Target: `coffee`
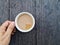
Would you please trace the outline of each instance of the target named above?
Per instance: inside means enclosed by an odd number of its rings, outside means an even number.
[[[18,27],[23,30],[27,30],[31,28],[33,24],[33,20],[32,17],[27,14],[20,14],[22,15],[18,17],[17,22]]]

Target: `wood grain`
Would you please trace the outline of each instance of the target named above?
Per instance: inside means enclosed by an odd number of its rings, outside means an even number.
[[[60,13],[60,6],[59,6],[60,4],[59,0],[36,0],[36,13],[37,17],[36,15],[37,19],[36,17],[37,23],[37,45],[60,45],[59,41],[60,43],[59,39],[60,41],[60,34],[59,36],[60,31],[59,27],[60,29],[60,23],[59,25],[60,19],[59,21],[60,15],[59,11]]]
[[[16,15],[17,17],[18,13],[23,12],[23,11],[32,13],[34,17],[36,16],[35,11],[35,5],[34,0],[10,0],[10,20],[13,20],[14,22]],[[11,41],[13,41],[9,44],[11,45],[36,45],[36,33],[37,35],[36,30],[37,32],[36,27],[34,27],[34,28],[31,32],[25,33],[19,32],[18,29],[14,37],[13,36]]]
[[[60,45],[60,0],[0,0],[0,24],[7,20],[9,20],[14,21],[16,16],[19,14],[17,13],[23,12],[23,11],[32,13],[35,18],[36,23],[34,29],[31,31],[27,33],[25,33],[19,32],[16,28],[16,32],[14,36],[13,35],[10,43],[10,45]]]
[[[9,5],[9,1],[7,0],[0,0],[0,24],[9,19],[9,13],[8,15],[9,11],[9,7],[8,9]]]

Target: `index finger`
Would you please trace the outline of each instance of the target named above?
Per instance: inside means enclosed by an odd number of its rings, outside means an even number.
[[[3,31],[1,32],[5,31],[5,30],[8,26],[10,22],[11,21],[5,21],[0,27],[0,31]]]
[[[4,34],[6,29],[8,26],[10,22],[11,21],[5,21],[0,27],[0,37]]]
[[[4,35],[3,38],[7,37],[8,35],[11,36],[11,34],[15,26],[13,21],[8,27],[7,30]]]

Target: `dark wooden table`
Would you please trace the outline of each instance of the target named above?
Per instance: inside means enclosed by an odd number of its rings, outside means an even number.
[[[16,28],[17,31],[14,36],[13,35],[10,43],[10,45],[60,45],[60,0],[0,0],[0,23],[1,25],[4,21],[9,20],[14,21],[16,16],[17,16],[18,13],[25,11],[32,13],[35,18],[36,22],[35,26],[33,30],[27,33],[25,33],[19,32]]]

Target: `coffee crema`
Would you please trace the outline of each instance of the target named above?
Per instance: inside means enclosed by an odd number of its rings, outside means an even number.
[[[17,22],[18,27],[23,30],[27,30],[31,28],[33,24],[33,21],[32,17],[27,14],[22,14],[22,15],[18,17]]]

